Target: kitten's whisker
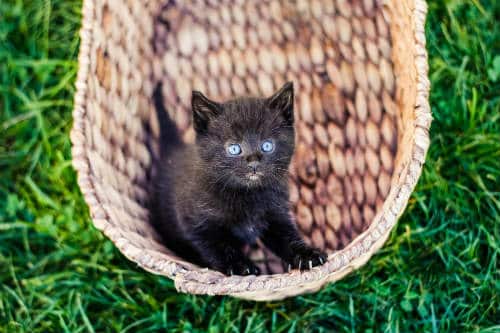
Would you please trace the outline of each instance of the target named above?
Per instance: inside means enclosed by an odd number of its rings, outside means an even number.
[[[285,157],[281,157],[274,160],[276,161],[280,161],[288,159],[290,159],[290,157],[288,156],[283,156]]]
[[[276,167],[276,169],[285,171],[289,172],[289,169],[286,168]]]

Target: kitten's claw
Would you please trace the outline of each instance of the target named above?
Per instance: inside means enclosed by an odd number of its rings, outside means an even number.
[[[317,249],[310,247],[304,247],[296,250],[296,252],[291,263],[291,267],[301,270],[312,269],[313,267],[321,265],[325,263],[327,257],[325,253]],[[303,262],[308,264],[302,265]]]
[[[231,265],[231,266],[224,270],[228,276],[236,275],[240,275],[244,276],[249,275],[259,275],[261,270],[257,267],[251,262],[241,261],[243,262],[237,262]]]

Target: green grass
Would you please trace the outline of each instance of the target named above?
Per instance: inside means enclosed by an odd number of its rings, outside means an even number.
[[[331,331],[352,332],[500,332],[500,299],[499,249],[500,231],[500,1],[432,1],[429,6],[427,33],[432,86],[431,103],[433,111],[432,142],[425,169],[406,211],[385,247],[362,269],[315,294],[298,297],[281,302],[255,303],[224,297],[194,296],[176,293],[171,281],[146,273],[125,259],[103,235],[91,226],[88,211],[76,184],[71,162],[69,134],[77,61],[81,1],[55,0],[37,1],[1,0],[0,5],[0,332],[151,332],[155,331],[246,332],[262,331],[285,332]]]

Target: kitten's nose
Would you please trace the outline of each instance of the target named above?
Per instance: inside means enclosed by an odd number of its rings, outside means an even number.
[[[256,173],[257,169],[257,167],[258,167],[260,163],[257,161],[253,161],[248,163],[248,167],[254,172],[252,173]]]

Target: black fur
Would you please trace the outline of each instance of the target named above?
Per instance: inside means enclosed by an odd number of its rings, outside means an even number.
[[[154,96],[161,129],[161,155],[158,175],[155,181],[155,195],[152,215],[154,223],[168,246],[184,258],[203,266],[207,266],[227,274],[259,274],[258,268],[242,253],[242,245],[254,243],[258,237],[275,253],[294,268],[304,269],[321,264],[325,261],[327,255],[309,246],[303,241],[289,215],[288,186],[288,168],[294,148],[293,105],[293,85],[288,83],[270,98],[240,98],[219,104],[194,91],[192,96],[193,122],[196,133],[196,143],[192,145],[183,144],[172,121],[168,117],[161,99],[161,85],[156,88]],[[235,158],[226,152],[227,144],[240,143],[243,153]],[[261,141],[268,139],[273,140],[275,147],[273,153],[265,153],[260,150]]]

